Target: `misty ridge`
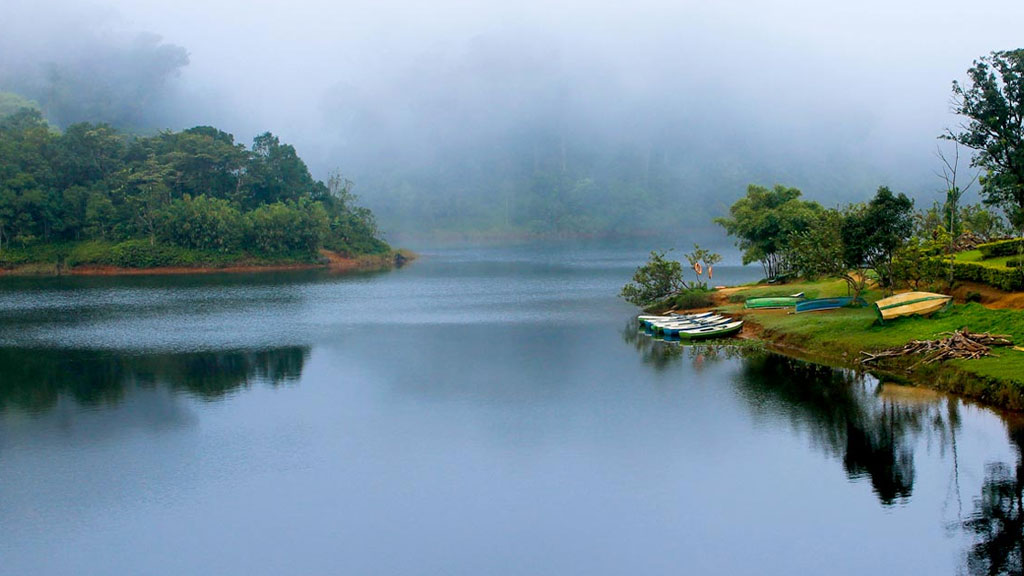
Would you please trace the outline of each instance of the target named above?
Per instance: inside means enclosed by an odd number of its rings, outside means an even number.
[[[269,129],[296,147],[318,179],[337,169],[355,183],[355,191],[391,238],[631,235],[724,237],[713,223],[752,184],[793,186],[826,206],[867,200],[880,184],[910,195],[923,208],[940,199],[936,137],[958,121],[949,111],[950,83],[961,78],[973,59],[993,50],[1016,47],[1012,26],[1024,9],[987,1],[968,14],[952,3],[933,5],[926,14],[907,3],[870,2],[856,7],[826,8],[807,2],[666,5],[643,2],[629,6],[570,4],[551,9],[529,2],[520,7],[450,2],[426,7],[401,2],[329,4],[303,1],[289,10],[269,3],[187,2],[172,8],[125,2],[94,5],[15,2],[0,27],[0,89],[34,100],[56,128],[82,121],[104,123],[141,135],[208,124],[235,134],[242,143]],[[964,32],[950,39],[950,25]],[[985,13],[1003,14],[994,23]]]

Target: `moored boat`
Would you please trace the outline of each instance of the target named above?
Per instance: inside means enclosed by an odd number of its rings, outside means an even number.
[[[676,337],[682,331],[711,326],[715,326],[734,321],[733,319],[725,316],[715,316],[702,321],[683,323],[659,324],[652,329],[652,333],[670,337]]]
[[[784,297],[760,297],[747,299],[744,304],[744,308],[755,309],[783,308],[792,307],[805,299],[801,296],[786,296]]]
[[[830,310],[852,305],[863,306],[867,304],[862,298],[857,298],[856,301],[851,297],[837,297],[835,298],[821,298],[809,299],[799,302],[795,306],[795,312],[798,313],[815,311]]]
[[[709,317],[715,314],[714,312],[703,312],[705,313],[683,314],[653,315],[641,315],[637,317],[640,329],[647,329],[652,324],[658,322],[685,321],[696,320]]]
[[[737,333],[741,330],[743,323],[742,319],[728,323],[685,330],[681,330],[678,334],[678,338],[689,340],[699,340],[716,338],[720,338],[733,335]]]
[[[900,317],[914,315],[928,315],[948,305],[952,296],[927,292],[907,292],[879,300],[875,304],[875,309],[880,321],[885,321]]]

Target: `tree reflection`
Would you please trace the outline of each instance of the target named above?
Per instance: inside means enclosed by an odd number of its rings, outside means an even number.
[[[1024,491],[1024,463],[1021,456],[1021,449],[1024,445],[1024,427],[1017,423],[1011,423],[1009,431],[1010,440],[1016,445],[1018,454],[1016,466],[1000,463],[989,464],[986,468],[986,473],[980,496],[975,499],[975,510],[969,518],[962,523],[963,528],[975,537],[975,543],[967,552],[967,566],[970,574],[1000,575],[1024,573],[1024,501],[1021,496]]]
[[[42,412],[53,408],[62,396],[70,397],[82,405],[112,405],[121,402],[128,387],[162,385],[181,390],[205,399],[216,399],[238,388],[262,381],[275,385],[298,380],[308,355],[308,347],[288,347],[268,350],[135,355],[101,351],[0,349],[0,411],[15,408],[31,412]]]
[[[841,458],[848,476],[852,478],[867,477],[883,505],[891,505],[911,496],[915,477],[913,444],[917,435],[926,429],[940,431],[940,438],[950,438],[959,421],[954,412],[943,410],[943,402],[901,402],[880,396],[877,383],[851,371],[831,368],[771,354],[762,354],[744,360],[738,383],[740,392],[757,413],[784,414],[795,427],[807,432],[814,443],[829,453]]]

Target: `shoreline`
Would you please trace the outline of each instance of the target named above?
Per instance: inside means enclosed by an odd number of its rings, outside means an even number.
[[[869,326],[862,326],[862,319],[854,316],[845,317],[800,315],[807,320],[797,329],[792,321],[795,317],[787,310],[751,310],[730,299],[731,295],[758,287],[742,286],[716,290],[712,306],[700,310],[722,311],[745,321],[738,338],[762,343],[767,351],[811,363],[869,374],[884,382],[911,386],[951,394],[993,408],[1018,414],[1024,411],[1024,371],[1014,371],[1024,354],[1005,348],[994,348],[995,356],[978,360],[955,360],[919,365],[920,357],[903,357],[878,365],[866,366],[860,363],[860,351],[874,351],[888,347],[881,340],[895,336]],[[993,302],[994,306],[988,309],[994,314],[1010,312],[998,302]],[[833,320],[837,326],[805,328],[811,324]],[[924,319],[924,325],[937,332],[945,329],[937,321],[930,325]],[[993,366],[1004,368],[1001,374],[993,371]],[[1015,298],[1017,293],[1005,293],[1006,297]],[[1007,366],[1011,375],[1005,375]]]
[[[8,269],[0,269],[0,278],[9,277],[32,277],[65,276],[92,277],[139,276],[224,274],[236,274],[316,270],[324,270],[335,273],[382,270],[399,267],[418,258],[415,253],[404,250],[394,250],[383,254],[363,255],[351,257],[326,250],[320,250],[322,262],[291,262],[256,264],[243,262],[221,266],[166,266],[143,268],[134,268],[89,264],[68,268],[64,268],[54,263],[32,263],[24,264]]]
[[[760,341],[770,352],[805,362],[872,375],[882,382],[918,388],[948,394],[977,403],[986,407],[1016,414],[1024,414],[1024,393],[1016,383],[980,375],[947,362],[941,362],[907,371],[908,360],[895,362],[891,367],[865,367],[847,353],[838,353],[820,348],[812,348],[788,341],[785,333],[767,329],[748,314],[736,314],[744,319],[744,333],[749,323],[753,333],[741,334],[741,338]]]

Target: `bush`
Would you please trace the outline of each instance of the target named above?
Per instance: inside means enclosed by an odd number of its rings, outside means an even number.
[[[965,302],[975,302],[980,303],[982,299],[982,295],[978,292],[974,291],[968,291],[965,296]]]
[[[245,221],[240,213],[226,200],[201,195],[194,198],[186,195],[182,198],[174,201],[166,210],[160,226],[160,237],[176,246],[204,250],[212,250],[226,253],[238,250],[245,232]]]
[[[262,206],[246,214],[248,232],[247,244],[258,252],[270,254],[278,254],[299,251],[310,253],[316,252],[323,244],[324,239],[329,231],[328,217],[322,205],[316,202],[299,201],[286,203],[279,202]]]
[[[1021,244],[1024,243],[1024,239],[1018,238],[1014,239],[1005,240],[979,245],[978,248],[981,252],[984,259],[989,259],[1006,256],[1013,256],[1018,254]]]
[[[665,259],[665,252],[652,251],[647,263],[637,268],[630,283],[626,284],[620,292],[620,297],[637,306],[647,307],[685,289],[686,285],[683,279],[681,264],[677,261]]]
[[[1013,258],[1006,261],[1006,266],[1012,268],[1020,268],[1024,263],[1024,259],[1018,258]]]
[[[954,267],[954,279],[977,282],[998,288],[1005,291],[1015,291],[1024,289],[1024,275],[1019,268],[1004,269],[989,267],[977,263],[967,262],[955,262]]]
[[[176,256],[178,251],[173,247],[157,244],[152,246],[148,240],[130,240],[113,246],[110,251],[107,264],[125,268],[146,268],[175,265],[180,263]]]
[[[712,297],[713,291],[698,289],[693,289],[676,295],[666,301],[666,307],[679,310],[709,307],[713,304]]]

